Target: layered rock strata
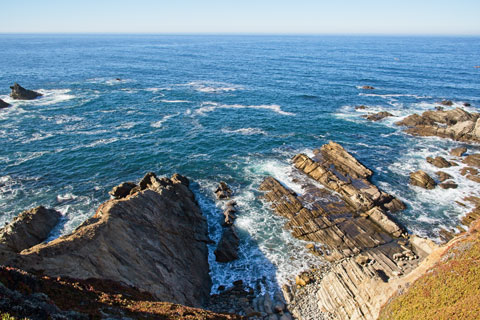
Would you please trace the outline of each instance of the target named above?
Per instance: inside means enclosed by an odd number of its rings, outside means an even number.
[[[158,178],[150,172],[125,198],[109,200],[101,205],[93,217],[87,220],[72,233],[45,244],[38,244],[17,254],[13,253],[1,256],[1,264],[17,267],[24,270],[53,277],[67,277],[79,279],[99,279],[115,281],[151,293],[155,299],[193,306],[201,306],[208,300],[211,284],[209,273],[207,242],[209,242],[206,220],[202,214],[188,185],[188,179],[175,173],[171,178]]]
[[[461,108],[455,108],[457,109],[426,111],[421,115],[413,114],[398,122],[396,122],[396,125],[409,127],[404,130],[410,134],[418,136],[435,136],[443,138],[448,138],[453,140],[469,142],[480,142],[480,115],[477,113],[470,113]]]
[[[322,188],[313,182],[306,182],[304,186],[305,193],[301,195],[296,194],[271,177],[266,178],[261,186],[266,198],[277,213],[287,218],[286,228],[290,229],[296,238],[317,243],[315,247],[322,248],[322,255],[333,263],[329,271],[310,284],[306,280],[304,288],[300,282],[297,287],[289,286],[284,288],[290,310],[300,319],[309,319],[298,301],[304,298],[315,300],[317,310],[335,319],[375,319],[381,305],[395,289],[388,284],[411,272],[431,250],[434,244],[420,238],[408,236],[404,229],[390,217],[388,213],[405,208],[401,201],[379,189],[368,180],[374,174],[338,144],[332,142],[315,151],[313,159],[303,154],[293,157],[293,165],[302,172],[326,188]],[[378,288],[381,288],[384,299],[378,297]]]

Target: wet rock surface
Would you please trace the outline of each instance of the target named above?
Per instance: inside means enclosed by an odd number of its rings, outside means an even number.
[[[17,83],[14,83],[14,85],[10,87],[12,91],[11,91],[10,95],[13,99],[18,100],[32,100],[43,95],[39,93],[31,90],[29,90],[24,88]]]
[[[436,182],[425,172],[421,170],[416,171],[410,174],[410,184],[412,185],[421,187],[425,189],[434,189],[436,185]]]
[[[434,157],[436,158],[428,157],[426,158],[427,162],[439,168],[446,168],[457,165],[457,164],[451,161],[448,161],[444,158],[440,156]]]
[[[380,288],[385,291],[385,301],[394,289],[388,286],[390,279],[397,279],[411,272],[428,253],[429,249],[422,241],[408,236],[400,225],[394,221],[388,213],[387,205],[396,202],[390,206],[396,208],[405,207],[401,201],[377,188],[368,180],[373,173],[338,144],[331,142],[314,151],[315,157],[312,159],[302,153],[294,157],[293,164],[298,169],[326,187],[325,189],[307,183],[304,187],[305,193],[300,195],[293,192],[271,177],[267,177],[260,187],[265,193],[264,197],[272,206],[276,213],[287,218],[286,226],[296,238],[317,243],[312,248],[332,263],[329,270],[316,271],[298,276],[295,284],[285,286],[283,290],[290,310],[300,319],[332,318],[337,319],[372,319],[378,313],[383,299],[371,299]]]
[[[218,186],[216,190],[214,191],[217,197],[217,199],[228,199],[232,196],[233,192],[231,189],[225,182],[221,181]]]
[[[385,118],[393,116],[394,115],[388,112],[382,111],[374,114],[372,114],[361,116],[368,120],[373,121],[379,121]]]
[[[456,147],[458,148],[454,148],[450,151],[450,155],[454,156],[459,157],[463,156],[467,151],[467,148],[465,147]]]
[[[0,109],[9,107],[11,105],[7,103],[1,99],[0,100]]]
[[[217,261],[223,263],[233,261],[238,259],[238,254],[239,238],[235,230],[234,226],[229,226],[224,228],[222,236],[214,253]]]
[[[170,178],[158,178],[153,174],[147,174],[126,198],[108,201],[101,205],[94,216],[87,220],[72,233],[45,244],[38,244],[18,254],[8,254],[0,256],[0,263],[20,268],[32,272],[40,272],[46,275],[84,279],[94,278],[111,280],[131,286],[150,293],[157,299],[193,306],[200,306],[208,300],[211,284],[207,257],[208,253],[206,243],[210,241],[207,232],[207,224],[188,185],[188,179],[177,174]]]

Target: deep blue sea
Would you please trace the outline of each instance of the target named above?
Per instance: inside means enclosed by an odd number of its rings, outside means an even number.
[[[213,245],[210,256],[214,287],[241,279],[253,286],[269,289],[294,277],[297,272],[322,261],[305,254],[304,243],[293,238],[282,228],[285,221],[277,216],[259,198],[258,186],[266,175],[272,175],[301,194],[301,177],[292,170],[289,160],[298,152],[310,152],[331,140],[340,143],[375,172],[373,180],[384,190],[396,195],[408,204],[408,210],[395,215],[412,233],[437,238],[440,226],[454,227],[468,208],[461,208],[454,202],[478,190],[475,184],[458,174],[459,166],[446,169],[459,184],[459,189],[427,191],[408,185],[408,173],[421,169],[433,174],[437,169],[424,161],[427,155],[442,155],[448,159],[448,149],[459,144],[435,138],[415,138],[406,135],[392,123],[411,113],[432,109],[439,100],[450,99],[458,106],[471,102],[470,111],[476,111],[480,104],[480,69],[473,67],[480,64],[480,38],[468,37],[254,36],[83,35],[0,35],[0,98],[12,104],[11,108],[0,110],[0,223],[7,222],[22,211],[40,205],[54,208],[64,213],[64,219],[51,238],[70,232],[94,213],[99,204],[109,199],[108,191],[122,181],[138,181],[148,170],[164,176],[177,172],[190,177],[198,200],[209,222],[212,239],[219,241],[222,204],[216,201],[213,192],[218,182],[224,180],[233,187],[240,211],[236,223],[241,237],[240,260],[223,265],[214,262]],[[12,101],[8,96],[13,82],[45,94],[42,98],[32,101]],[[365,121],[360,115],[381,110],[389,111],[396,116],[376,123]],[[371,84],[377,89],[368,91],[359,88]],[[468,146],[470,152],[480,151],[479,146]],[[354,110],[360,104],[368,106],[368,110]]]

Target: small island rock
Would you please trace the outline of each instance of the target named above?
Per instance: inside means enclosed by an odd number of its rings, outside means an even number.
[[[10,87],[12,91],[10,95],[13,99],[20,100],[32,100],[38,97],[42,96],[42,94],[31,90],[26,89],[21,86],[17,83],[14,83],[14,85]]]
[[[410,184],[412,185],[421,187],[427,189],[434,189],[436,185],[435,181],[431,178],[428,174],[421,170],[420,170],[410,174]]]

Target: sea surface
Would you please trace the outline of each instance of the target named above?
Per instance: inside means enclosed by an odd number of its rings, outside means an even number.
[[[421,169],[433,175],[437,169],[426,162],[424,157],[441,155],[449,159],[448,150],[459,143],[433,138],[415,138],[406,135],[392,123],[412,113],[432,109],[443,99],[452,99],[457,107],[468,101],[470,111],[477,111],[480,104],[480,69],[473,67],[480,64],[480,38],[469,37],[231,36],[100,35],[0,35],[0,98],[14,106],[0,111],[0,224],[8,222],[22,211],[40,205],[54,208],[63,213],[62,223],[52,233],[50,239],[70,232],[94,213],[99,204],[109,199],[108,191],[120,182],[138,180],[149,170],[160,176],[177,172],[190,177],[198,201],[208,219],[212,239],[218,241],[221,235],[222,202],[216,201],[213,191],[221,179],[233,187],[240,210],[236,224],[241,237],[240,259],[227,265],[214,262],[214,245],[210,247],[211,272],[214,284],[212,292],[220,285],[241,279],[258,290],[271,290],[294,277],[299,271],[322,263],[321,259],[306,254],[304,242],[294,239],[283,227],[284,221],[259,199],[258,187],[265,176],[272,175],[301,195],[303,176],[292,170],[290,159],[299,152],[308,153],[331,140],[338,142],[376,173],[372,180],[384,190],[397,196],[408,204],[408,209],[395,215],[413,233],[437,239],[440,227],[457,227],[460,217],[468,211],[455,203],[471,193],[478,193],[478,186],[458,174],[458,167],[443,169],[455,176],[459,189],[429,191],[407,185],[409,173]],[[42,98],[32,101],[14,101],[8,97],[13,82],[45,94]],[[377,123],[366,121],[360,115],[385,110],[396,116]],[[361,90],[362,85],[375,86],[375,90]],[[480,151],[480,147],[468,145],[470,152]],[[367,110],[355,110],[356,105],[367,105]]]

